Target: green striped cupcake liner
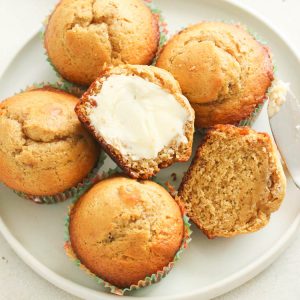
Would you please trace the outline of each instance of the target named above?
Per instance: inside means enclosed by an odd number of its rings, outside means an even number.
[[[184,226],[184,234],[182,242],[179,249],[176,253],[172,261],[166,266],[162,270],[158,270],[157,272],[146,277],[138,282],[138,284],[132,285],[127,288],[119,288],[111,284],[93,273],[86,267],[81,262],[77,257],[75,253],[72,248],[69,232],[70,213],[74,205],[74,202],[69,208],[68,214],[65,220],[65,242],[64,247],[66,254],[75,264],[75,265],[81,269],[94,279],[98,284],[103,286],[109,290],[113,294],[121,296],[125,294],[141,288],[149,286],[162,280],[173,268],[175,263],[180,259],[183,252],[188,246],[188,245],[191,240],[191,233],[192,235],[191,225],[182,205],[178,203],[182,214]],[[122,170],[117,167],[115,169],[111,169],[107,172],[103,172],[101,176],[101,180],[102,180],[116,174],[122,173]],[[160,184],[159,180],[155,181]]]
[[[154,65],[155,66],[157,59],[160,53],[168,39],[169,34],[168,25],[162,13],[162,11],[153,4],[153,0],[144,0],[144,1],[148,6],[151,10],[153,14],[157,17],[159,28],[160,36],[159,45],[156,56],[155,57],[152,63],[152,65]]]
[[[70,84],[70,83],[60,79],[57,80],[57,81],[53,83],[47,82],[36,82],[31,85],[26,87],[25,89],[21,89],[20,92],[24,92],[37,89],[46,88],[51,88],[61,90],[71,94],[79,98],[81,97],[86,90],[72,84]]]
[[[157,18],[159,27],[160,37],[159,43],[159,47],[161,47],[164,45],[168,38],[168,32],[169,34],[168,27],[167,22],[166,22],[161,10],[154,5],[153,0],[144,0],[144,1],[149,8],[150,8],[152,12]]]
[[[271,86],[268,89],[267,94],[266,92],[266,97],[262,103],[257,105],[256,107],[250,116],[250,117],[239,122],[237,126],[247,126],[251,127],[259,115],[263,108],[269,98],[269,93],[272,88],[278,79],[277,72],[277,65],[274,65],[274,75],[275,73],[274,79]]]
[[[259,115],[262,110],[263,107],[266,101],[265,99],[264,102],[256,106],[256,107],[252,113],[248,118],[241,121],[236,125],[240,127],[247,126],[251,127]]]
[[[245,119],[242,120],[236,124],[233,125],[240,127],[244,127],[246,126],[251,127],[259,115],[262,110],[262,109],[266,102],[266,100],[264,100],[264,102],[256,106],[256,107],[249,117]],[[196,129],[197,134],[203,139],[204,138],[206,134],[208,129],[206,128],[200,128]]]
[[[160,37],[159,41],[159,45],[157,53],[159,53],[163,45],[164,45],[168,38],[168,27],[164,17],[163,18],[162,11],[154,5],[153,0],[144,0],[145,4],[150,8],[152,12],[157,18],[159,27]],[[56,74],[58,81],[62,83],[61,84],[66,86],[71,89],[76,89],[76,88],[82,91],[81,95],[82,94],[86,91],[86,87],[78,85],[67,80],[62,77],[50,59],[47,53],[47,52],[46,48],[44,53],[48,62]],[[40,34],[44,46],[44,36],[45,32],[50,16],[50,14],[44,21],[42,25],[42,28]],[[155,65],[157,54],[156,56],[153,60],[152,65]]]

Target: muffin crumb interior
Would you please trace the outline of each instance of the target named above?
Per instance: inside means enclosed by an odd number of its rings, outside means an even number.
[[[277,210],[281,204],[284,187],[280,178],[282,176],[277,168],[277,163],[272,150],[270,138],[263,134],[241,132],[238,139],[235,132],[228,133],[213,131],[200,149],[197,158],[192,165],[180,193],[192,219],[211,236],[229,236],[235,232],[244,233],[250,231],[255,228],[259,228],[268,222],[271,213]]]

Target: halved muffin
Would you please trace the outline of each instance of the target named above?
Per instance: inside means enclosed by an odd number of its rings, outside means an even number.
[[[177,34],[166,44],[159,56],[156,66],[171,72],[180,85],[184,95],[188,98],[195,111],[197,128],[206,128],[218,124],[237,124],[242,121],[249,118],[266,98],[266,93],[273,80],[273,65],[268,48],[257,41],[245,30],[241,26],[219,22],[203,22],[188,27]]]
[[[194,112],[188,101],[181,93],[179,85],[169,72],[152,66],[124,65],[113,68],[109,68],[95,81],[84,95],[75,110],[79,118],[93,134],[106,151],[119,166],[131,177],[145,179],[152,177],[162,168],[167,167],[175,162],[187,161],[191,155],[194,127]]]
[[[189,216],[194,222],[209,238],[220,237],[230,237],[238,234],[254,232],[262,228],[268,223],[271,213],[278,209],[285,195],[286,179],[275,147],[268,134],[256,132],[247,127],[240,128],[230,125],[218,125],[209,131],[204,142],[200,146],[190,167],[182,182],[178,194],[186,209]]]

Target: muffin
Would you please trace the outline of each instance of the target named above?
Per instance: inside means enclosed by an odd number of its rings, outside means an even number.
[[[286,180],[276,149],[270,137],[265,133],[259,133],[247,127],[240,128],[230,125],[217,125],[208,133],[204,142],[198,149],[194,159],[180,186],[179,196],[186,209],[189,216],[194,222],[209,238],[220,237],[230,237],[240,234],[254,232],[264,227],[270,219],[270,214],[278,209],[285,196]]]
[[[148,179],[156,174],[161,168],[165,168],[175,162],[187,161],[191,155],[194,129],[194,112],[188,101],[181,93],[180,87],[171,74],[164,70],[152,66],[123,65],[106,69],[95,81],[81,99],[75,110],[79,118],[94,135],[105,150],[111,157],[124,171],[128,175],[134,178]]]
[[[266,47],[262,45],[240,26],[216,22],[203,22],[187,28],[175,35],[165,46],[160,54],[156,65],[171,72],[178,81],[184,94],[189,100],[195,111],[196,116],[195,127],[200,128],[206,128],[218,124],[237,124],[241,121],[250,117],[257,107],[265,100],[267,91],[273,81],[273,67],[269,51]]]
[[[125,63],[138,64],[150,64],[155,56],[158,47],[159,39],[159,30],[157,18],[145,4],[142,0],[61,0],[50,17],[45,32],[45,46],[50,60],[60,74],[66,79],[72,82],[82,85],[90,85],[96,78],[102,70],[104,65],[109,64],[117,65]]]
[[[42,88],[21,93],[7,99],[0,104],[0,180],[9,187],[21,193],[37,197],[36,202],[42,201],[39,197],[58,195],[75,186],[88,176],[95,166],[99,156],[99,147],[92,137],[84,128],[79,121],[74,111],[78,98],[62,91],[51,88]]]
[[[84,266],[94,274],[110,284],[120,288],[129,288],[133,285],[137,285],[146,277],[161,271],[173,260],[183,241],[184,231],[184,225],[180,208],[170,194],[159,185],[151,181],[139,181],[123,177],[116,177],[101,181],[93,187],[77,201],[70,214],[69,225],[69,231],[71,246],[76,256]]]

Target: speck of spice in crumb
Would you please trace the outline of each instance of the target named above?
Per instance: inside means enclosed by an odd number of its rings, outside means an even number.
[[[172,180],[175,181],[177,180],[177,174],[176,173],[172,173],[171,176]]]

